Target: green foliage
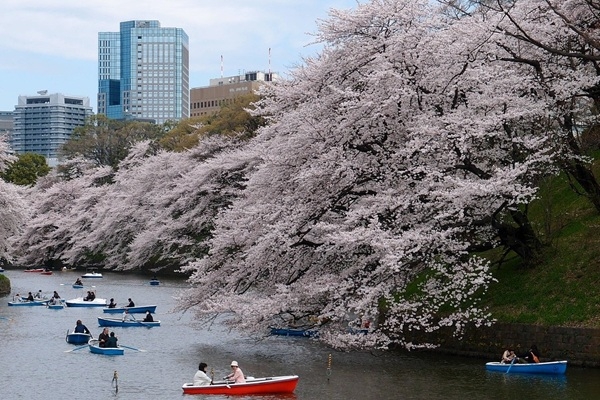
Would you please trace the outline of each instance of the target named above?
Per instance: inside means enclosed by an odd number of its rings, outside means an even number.
[[[9,163],[7,168],[2,175],[2,177],[5,181],[20,185],[34,185],[39,177],[47,175],[51,170],[46,161],[45,157],[41,155],[33,153],[22,153],[24,154],[19,154],[17,160]]]
[[[93,162],[97,165],[109,166],[116,168],[119,162],[127,156],[130,148],[136,143],[145,140],[157,140],[164,135],[163,127],[155,124],[145,122],[112,120],[103,115],[95,115],[88,118],[85,125],[75,129],[69,141],[65,143],[61,149],[61,155],[68,159],[82,157]]]
[[[218,112],[210,115],[183,120],[160,140],[160,145],[164,148],[173,151],[182,151],[196,146],[202,137],[214,135],[236,136],[243,139],[254,136],[258,128],[265,125],[265,120],[261,117],[256,117],[251,115],[246,110],[252,108],[252,103],[259,100],[259,96],[255,94],[250,94],[237,97],[230,103],[224,104]]]
[[[569,181],[563,174],[549,179],[541,185],[539,199],[532,203],[529,216],[544,239],[546,246],[543,263],[535,268],[524,268],[521,260],[517,257],[510,257],[495,269],[494,275],[498,282],[492,285],[485,299],[494,317],[501,321],[547,325],[600,327],[600,217],[587,199],[573,191]],[[487,254],[491,260],[498,261],[500,256],[498,251]]]

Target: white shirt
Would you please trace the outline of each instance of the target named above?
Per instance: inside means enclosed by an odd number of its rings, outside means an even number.
[[[194,386],[205,386],[210,385],[211,381],[211,380],[207,375],[206,373],[201,370],[198,370],[194,376],[193,381]]]

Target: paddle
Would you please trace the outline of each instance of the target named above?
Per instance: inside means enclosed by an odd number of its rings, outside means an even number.
[[[151,328],[152,326],[153,325],[149,325],[141,321],[138,321],[133,314],[129,314],[133,320],[134,321],[148,328]]]
[[[77,347],[73,349],[65,351],[65,353],[70,352],[71,352],[82,349],[88,347],[88,344],[85,344],[85,345]]]
[[[517,358],[518,357],[514,357],[511,361],[510,365],[507,370],[506,373],[510,373],[509,372],[512,367],[512,366]]]
[[[118,345],[121,347],[137,351],[142,352],[146,352],[147,350],[140,349],[133,347],[124,345],[120,344],[122,345]]]

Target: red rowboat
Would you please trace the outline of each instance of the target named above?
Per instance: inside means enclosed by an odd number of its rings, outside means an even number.
[[[39,274],[44,275],[51,275],[54,273],[51,271],[43,271]]]
[[[207,386],[195,386],[191,383],[185,383],[182,387],[184,394],[204,394],[237,395],[271,394],[284,393],[293,393],[297,385],[299,378],[297,375],[291,375],[287,376],[282,376],[258,378],[248,378],[245,383],[228,383],[223,381],[219,381]]]

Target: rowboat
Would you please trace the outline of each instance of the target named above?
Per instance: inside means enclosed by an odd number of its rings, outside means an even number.
[[[22,272],[38,273],[43,272],[46,270],[42,268],[37,268],[35,269],[26,269]]]
[[[156,286],[160,284],[160,281],[157,279],[151,279],[149,282],[150,285]]]
[[[95,271],[91,271],[89,272],[84,273],[86,274],[81,275],[81,278],[101,278],[103,277],[102,274]]]
[[[59,300],[53,303],[50,302],[50,300],[47,304],[47,308],[50,309],[56,309],[54,310],[63,309],[65,306],[64,301],[61,299],[59,299]]]
[[[79,284],[74,284],[73,283],[72,288],[76,289],[80,289],[84,287],[81,283],[81,285]]]
[[[73,344],[77,344],[79,345],[87,343],[91,339],[91,335],[87,333],[79,333],[71,332],[67,331],[67,334],[65,339],[67,343]]]
[[[160,326],[160,321],[147,322],[135,320],[128,320],[124,321],[120,318],[108,318],[98,317],[98,322],[99,326],[104,327],[155,327]]]
[[[69,307],[106,307],[106,299],[98,298],[93,299],[95,300],[86,300],[85,301],[83,297],[79,297],[74,299],[66,300],[66,306]]]
[[[154,314],[157,306],[155,305],[147,305],[145,306],[126,307],[114,308],[104,308],[103,311],[105,313],[124,313],[125,310],[129,310],[127,311],[132,314],[135,313],[145,313],[149,311]]]
[[[270,330],[272,335],[288,336],[309,337],[314,337],[318,336],[318,331],[313,329],[293,328],[279,328],[271,327]]]
[[[49,301],[47,300],[38,300],[30,301],[24,300],[26,301],[20,300],[16,300],[18,301],[12,301],[8,302],[9,307],[10,306],[41,306],[45,305]]]
[[[53,271],[49,270],[45,270],[40,273],[42,275],[52,275],[53,273]]]
[[[561,361],[555,361],[535,363],[512,363],[490,362],[486,363],[486,370],[491,371],[515,373],[545,374],[562,374],[566,373],[567,363],[566,359]]]
[[[267,394],[293,393],[297,385],[299,378],[297,375],[291,375],[287,376],[282,376],[258,378],[248,378],[245,383],[229,383],[225,381],[218,381],[211,385],[203,386],[194,386],[193,383],[185,383],[182,387],[184,394],[208,394],[231,395],[244,395]]]
[[[124,355],[124,348],[120,347],[99,347],[99,340],[95,339],[91,339],[88,343],[89,348],[91,353],[97,354],[110,355]]]

